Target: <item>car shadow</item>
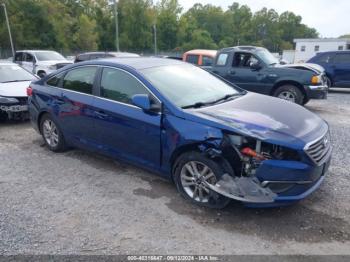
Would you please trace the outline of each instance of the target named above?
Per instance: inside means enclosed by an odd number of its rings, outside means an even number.
[[[125,171],[133,177],[148,182],[148,187],[140,187],[133,189],[133,194],[150,199],[150,205],[152,205],[152,200],[164,199],[164,204],[170,210],[175,213],[172,217],[181,216],[185,216],[190,218],[199,225],[216,230],[224,230],[228,232],[259,236],[264,239],[271,241],[277,241],[320,242],[339,241],[341,242],[350,241],[350,226],[349,222],[340,218],[331,216],[323,212],[312,209],[312,205],[313,201],[322,201],[317,197],[317,192],[307,200],[307,203],[301,202],[291,206],[281,208],[255,209],[247,208],[237,201],[233,201],[225,208],[221,210],[210,209],[196,206],[182,198],[177,191],[175,185],[171,182],[155,174],[123,162],[114,160],[104,156],[96,156],[96,154],[79,150],[71,150],[65,154],[70,157],[76,158],[95,168],[111,171],[115,173],[125,173]]]

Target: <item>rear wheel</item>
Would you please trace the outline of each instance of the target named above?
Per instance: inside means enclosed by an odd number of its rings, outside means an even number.
[[[304,96],[300,90],[299,89],[299,88],[293,85],[284,85],[282,86],[277,88],[274,93],[273,95],[281,99],[285,100],[302,105],[304,100]]]
[[[174,179],[178,190],[184,198],[198,205],[213,208],[224,208],[231,200],[214,192],[207,187],[205,183],[215,184],[224,173],[223,168],[215,161],[204,156],[200,153],[196,152],[188,152],[180,156],[176,161],[174,173]]]
[[[51,151],[58,152],[64,151],[66,148],[66,146],[63,135],[59,128],[52,118],[49,114],[45,114],[41,119],[40,123],[40,127],[41,133],[45,142],[45,143]]]

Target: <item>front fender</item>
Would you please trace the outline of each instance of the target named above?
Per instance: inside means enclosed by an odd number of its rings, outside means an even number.
[[[208,148],[215,148],[219,149],[223,136],[221,129],[215,128],[171,115],[165,114],[163,120],[163,130],[161,135],[162,153],[162,165],[161,169],[167,174],[171,176],[172,163],[174,162],[178,155],[186,151],[198,149],[199,150],[204,150]]]

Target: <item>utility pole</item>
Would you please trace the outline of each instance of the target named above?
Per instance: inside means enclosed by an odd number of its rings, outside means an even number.
[[[14,59],[15,56],[15,52],[13,44],[11,32],[10,27],[9,21],[7,13],[7,11],[5,3],[0,4],[2,5],[4,9],[5,15],[7,26],[8,31],[11,45],[12,53]]]
[[[154,54],[157,55],[157,31],[156,24],[153,25],[154,35]]]
[[[116,33],[115,31],[116,35],[116,48],[118,52],[120,51],[119,46],[119,31],[118,16],[117,1],[118,0],[114,0],[114,7],[115,19]]]

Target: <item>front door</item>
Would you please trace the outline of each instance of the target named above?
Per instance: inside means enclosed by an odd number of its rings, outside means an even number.
[[[145,112],[140,108],[133,105],[131,101],[132,96],[136,94],[148,94],[154,103],[160,103],[140,81],[136,77],[125,71],[120,69],[106,67],[101,71],[100,90],[100,97],[96,97],[94,104],[94,124],[97,133],[100,149],[106,153],[120,157],[130,161],[137,162],[142,165],[154,168],[159,168],[160,164],[160,151],[161,147],[160,140],[161,112]]]
[[[334,58],[332,68],[333,66],[334,77],[333,82],[334,80],[334,86],[346,87],[350,87],[350,52],[346,52],[342,53],[337,53]]]
[[[270,89],[271,83],[269,83],[265,73],[266,70],[264,66],[259,70],[251,68],[251,64],[258,63],[260,62],[254,55],[250,53],[240,52],[236,52],[234,55],[231,67],[227,67],[229,68],[225,78],[231,82],[246,90],[259,93],[268,94]]]

